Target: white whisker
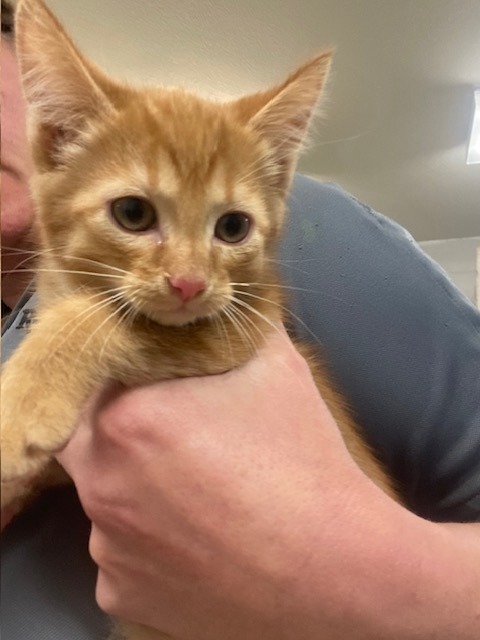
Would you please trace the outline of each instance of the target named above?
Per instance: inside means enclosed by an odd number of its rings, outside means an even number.
[[[61,347],[79,327],[97,312],[113,303],[121,300],[124,294],[123,289],[128,289],[128,286],[117,288],[122,290],[117,291],[114,295],[107,295],[107,297],[99,301],[93,305],[87,307],[64,325],[63,329],[82,318],[73,328],[62,340],[56,347],[57,349]],[[94,294],[91,298],[97,297],[105,293],[103,291],[97,294]],[[49,343],[58,336],[54,335],[50,340]]]
[[[234,305],[229,305],[222,310],[225,315],[231,322],[236,329],[239,336],[242,340],[256,352],[257,352],[257,347],[254,341],[251,336],[247,331],[245,327],[241,322],[239,318],[233,313]]]
[[[222,315],[218,315],[218,319],[221,324],[228,348],[230,359],[233,367],[235,363],[234,355],[233,357],[233,352],[229,335],[224,322]]]
[[[278,284],[271,283],[253,282],[230,282],[229,284],[233,286],[240,286],[245,287],[256,286],[260,286],[268,288],[271,287],[284,289],[312,293],[316,294],[320,292],[313,290],[294,286]]]
[[[79,357],[84,352],[87,346],[93,338],[102,328],[105,324],[113,318],[119,313],[120,313],[123,308],[129,305],[129,301],[125,300],[119,307],[115,307],[111,313],[104,319],[88,337],[82,346],[80,350]],[[104,343],[102,347],[106,344]]]
[[[131,303],[129,300],[125,300],[121,306],[112,313],[110,317],[112,317],[118,313],[118,318],[114,325],[110,330],[103,342],[102,347],[100,351],[99,358],[100,362],[102,360],[108,343],[113,334],[116,330],[122,321],[126,319],[131,314],[132,310]],[[123,308],[127,308],[126,314],[122,315]]]
[[[284,264],[283,266],[302,274],[303,275],[307,275],[307,276],[311,275],[310,273],[290,264]],[[274,262],[278,264],[279,261],[271,259],[266,258],[266,260],[270,262]]]
[[[32,254],[33,256],[37,256],[55,250],[54,248],[46,249],[30,249],[14,247],[2,246],[2,253],[6,255],[28,254]]]
[[[285,306],[278,303],[269,299],[246,292],[234,290],[234,293],[237,294],[246,296],[266,302],[275,306],[281,309],[288,314],[293,317],[296,321],[302,325],[302,326],[316,342],[320,345],[322,344],[318,337],[313,333],[306,323],[293,312]],[[249,306],[253,312],[255,308]],[[238,302],[240,302],[237,298],[233,298]]]
[[[56,258],[86,262],[97,265],[108,270],[113,270],[125,275],[131,274],[129,271],[95,259],[63,253],[60,251],[66,249],[66,245],[61,247],[56,247],[47,249],[33,250],[26,250],[14,248],[6,248],[10,253],[7,252],[6,255],[12,255],[29,253],[32,255],[25,260],[33,259],[47,253],[52,257]],[[59,253],[52,253],[55,251],[59,251]]]
[[[89,258],[82,257],[73,255],[63,255],[62,258],[73,260],[79,260],[87,262],[98,265],[102,267],[113,270],[125,275],[129,275],[131,272],[127,270],[96,260]]]
[[[258,347],[260,344],[264,344],[267,339],[266,333],[260,327],[247,313],[233,304],[232,303],[231,309],[235,314],[241,318],[244,323],[248,323],[250,326],[249,333],[252,337],[252,339],[256,346],[256,351],[258,354]],[[260,338],[254,338],[252,330],[255,330],[259,337]]]
[[[232,297],[231,302],[241,306],[245,308],[257,316],[279,333],[280,335],[284,336],[283,332],[282,332],[278,326],[274,323],[266,316],[260,312],[251,305],[246,302],[235,297]]]
[[[266,260],[282,264],[287,264],[295,262],[295,263],[314,262],[320,262],[320,259],[318,258],[295,259],[274,259],[270,258]]]
[[[63,269],[43,268],[35,268],[23,269],[18,268],[10,270],[6,270],[2,272],[3,274],[20,273],[32,272],[33,273],[60,273],[73,274],[86,275],[100,277],[105,277],[117,279],[123,279],[124,276],[119,275],[115,274],[111,274],[78,270]]]
[[[262,286],[267,288],[271,287],[289,290],[296,291],[311,293],[318,295],[324,296],[342,303],[347,304],[342,298],[326,292],[318,290],[314,290],[305,288],[288,285],[277,284],[257,282],[242,283],[242,282],[235,283],[235,282],[228,283],[233,286],[240,286],[244,287],[255,286]]]

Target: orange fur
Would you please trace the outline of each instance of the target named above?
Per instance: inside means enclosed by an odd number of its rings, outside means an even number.
[[[69,439],[81,405],[99,384],[112,378],[128,384],[173,377],[214,374],[246,362],[281,320],[281,299],[274,264],[276,244],[283,225],[286,197],[300,148],[329,71],[331,52],[323,52],[304,64],[281,84],[264,92],[219,105],[179,89],[135,88],[110,80],[78,51],[62,27],[40,0],[20,0],[17,15],[17,49],[29,111],[30,138],[36,169],[32,187],[41,252],[37,273],[40,304],[37,321],[6,367],[2,379],[2,504],[23,498],[22,479],[45,473],[54,455]],[[334,391],[319,363],[311,366],[320,390],[338,422],[347,445],[360,467],[383,489],[393,495],[387,477],[358,435],[338,393]],[[149,202],[156,212],[154,225],[144,232],[127,231],[113,220],[109,202],[131,195]],[[222,214],[245,211],[252,226],[245,242],[222,242],[214,233]],[[172,281],[201,279],[205,289],[180,307]],[[129,640],[158,639],[162,634],[137,627],[123,629]]]

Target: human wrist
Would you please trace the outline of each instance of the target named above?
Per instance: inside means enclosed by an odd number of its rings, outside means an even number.
[[[302,585],[310,590],[300,595],[304,604],[309,601],[310,609],[305,611],[305,620],[311,619],[314,630],[316,603],[329,603],[332,627],[332,632],[321,637],[330,638],[347,637],[351,640],[369,640],[399,638],[403,640],[424,640],[431,638],[437,640],[475,640],[478,636],[478,622],[480,615],[480,534],[478,529],[465,530],[464,525],[442,525],[422,520],[391,501],[375,497],[373,492],[359,505],[349,526],[356,532],[339,531],[336,547],[331,550],[331,565],[317,565],[313,557],[310,564],[311,575]],[[312,530],[322,525],[319,520]],[[324,561],[326,553],[319,552]],[[308,639],[316,637],[314,632]],[[319,621],[324,612],[319,613]]]

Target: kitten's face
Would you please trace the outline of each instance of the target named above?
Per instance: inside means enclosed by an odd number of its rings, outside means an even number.
[[[162,90],[129,95],[114,117],[98,123],[81,145],[71,149],[68,164],[59,172],[40,175],[35,182],[40,217],[45,243],[55,256],[52,261],[66,271],[61,278],[71,289],[83,285],[108,289],[127,308],[131,307],[162,324],[177,325],[222,312],[239,290],[262,294],[261,284],[272,282],[272,250],[283,220],[283,194],[272,188],[271,164],[265,154],[265,145],[238,121],[227,107],[208,103],[183,92]]]
[[[284,83],[269,90],[223,104],[212,103],[178,89],[135,89],[109,79],[80,53],[41,0],[20,0],[16,17],[17,45],[29,114],[32,150],[36,168],[33,190],[38,210],[38,226],[50,268],[59,270],[49,280],[50,286],[65,291],[81,286],[108,291],[122,309],[133,310],[165,325],[180,325],[222,313],[241,292],[256,307],[256,296],[265,297],[274,278],[272,264],[275,245],[283,222],[284,202],[299,150],[330,65],[331,52],[322,53],[291,74]]]

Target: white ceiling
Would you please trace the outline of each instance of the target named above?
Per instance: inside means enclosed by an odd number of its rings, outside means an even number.
[[[228,96],[256,90],[276,81],[319,48],[334,44],[337,48],[325,119],[317,125],[312,147],[300,163],[302,172],[338,182],[377,209],[400,222],[419,240],[480,235],[480,165],[465,165],[466,147],[473,107],[473,87],[480,84],[480,0],[81,0],[47,0],[85,52],[112,73],[129,80],[181,84],[215,96]]]

